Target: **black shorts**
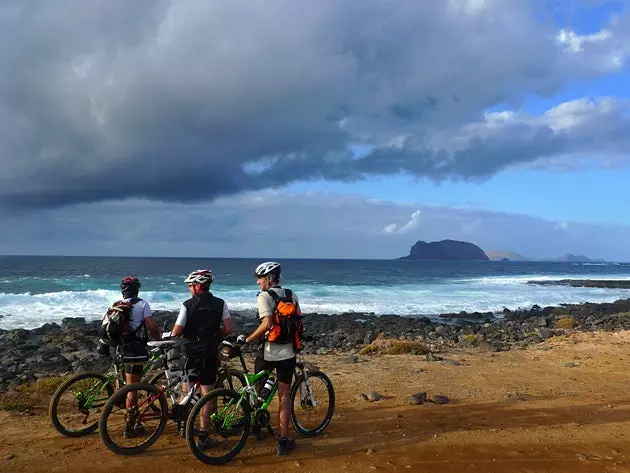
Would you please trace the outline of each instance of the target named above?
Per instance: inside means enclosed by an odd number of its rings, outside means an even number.
[[[210,355],[204,358],[196,358],[188,357],[184,363],[184,374],[188,379],[188,381],[193,382],[199,381],[200,384],[206,386],[211,386],[215,384],[217,379],[218,365],[216,355]]]
[[[284,383],[291,384],[293,375],[294,375],[296,364],[296,357],[280,361],[268,361],[264,360],[262,353],[259,352],[255,360],[255,372],[257,373],[263,370],[276,370],[278,381]]]
[[[144,362],[148,361],[148,352],[145,344],[138,342],[134,342],[132,343],[124,344],[122,348],[123,358],[123,362],[136,361],[144,363]],[[125,364],[124,371],[125,373],[138,375],[142,374],[143,364]]]

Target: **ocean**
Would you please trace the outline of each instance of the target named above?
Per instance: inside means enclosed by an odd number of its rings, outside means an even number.
[[[500,311],[505,307],[512,309],[580,302],[611,302],[620,298],[630,298],[629,290],[526,285],[529,279],[630,279],[630,263],[482,262],[467,262],[384,260],[318,260],[282,259],[284,284],[298,294],[303,312],[332,314],[351,312],[435,317],[441,313],[465,311]],[[100,319],[109,305],[120,296],[118,285],[122,276],[135,274],[142,282],[141,297],[148,301],[153,309],[176,311],[188,294],[184,279],[191,270],[210,267],[216,276],[212,291],[227,302],[230,309],[237,311],[253,311],[258,290],[253,275],[254,267],[266,259],[180,258],[50,257],[36,256],[0,256],[0,329],[34,328],[48,322],[59,322],[65,317],[84,317],[89,320]]]

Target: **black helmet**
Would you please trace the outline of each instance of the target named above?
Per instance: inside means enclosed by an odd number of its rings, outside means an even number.
[[[127,292],[132,293],[137,293],[141,287],[141,283],[137,278],[132,276],[129,276],[122,279],[120,284],[120,288],[123,293]]]

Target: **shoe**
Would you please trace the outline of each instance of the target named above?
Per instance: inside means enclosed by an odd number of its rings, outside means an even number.
[[[200,432],[199,437],[196,443],[196,447],[200,450],[204,450],[217,447],[219,443],[215,438],[209,438],[207,432]]]
[[[277,456],[286,456],[295,449],[296,445],[295,439],[287,437],[285,438],[280,438],[278,442],[277,451]]]
[[[251,430],[251,434],[250,432],[251,437],[258,441],[264,440],[263,439],[262,429],[260,425],[252,425]]]
[[[135,426],[127,425],[123,433],[123,438],[134,438],[142,436],[146,434],[146,431],[144,427],[140,424],[136,424]]]

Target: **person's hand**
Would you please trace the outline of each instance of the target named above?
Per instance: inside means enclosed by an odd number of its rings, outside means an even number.
[[[237,337],[236,342],[240,344],[246,344],[246,336],[243,334],[242,334]]]

